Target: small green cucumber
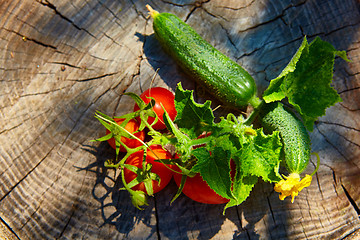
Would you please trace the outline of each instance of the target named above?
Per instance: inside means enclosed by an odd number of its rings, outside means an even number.
[[[147,5],[147,7],[153,20],[153,27],[156,37],[166,52],[170,54],[183,70],[208,89],[214,96],[227,105],[234,107],[242,107],[248,105],[249,103],[255,107],[259,104],[260,100],[256,97],[256,85],[254,80],[248,72],[235,62],[216,49],[202,38],[195,30],[176,16],[169,13],[159,13]]]
[[[275,103],[266,104],[260,112],[260,121],[264,128],[270,131],[278,131],[283,142],[284,148],[284,152],[285,162],[287,170],[291,173],[296,173],[300,174],[305,170],[309,162],[310,157],[311,153],[311,143],[310,138],[306,129],[302,121],[295,116],[290,110],[285,108],[281,102],[273,102]]]

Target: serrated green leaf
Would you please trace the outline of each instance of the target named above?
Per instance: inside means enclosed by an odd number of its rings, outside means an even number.
[[[346,60],[346,52],[336,50],[330,43],[323,41],[318,37],[309,44],[305,38],[298,51],[288,65],[277,78],[271,81],[269,87],[264,93],[263,98],[267,103],[281,100],[287,97],[290,104],[292,104],[302,117],[306,128],[311,131],[313,130],[313,125],[317,118],[324,115],[326,108],[332,106],[336,103],[342,101],[337,92],[330,86],[333,76],[333,67],[336,54]]]
[[[207,126],[211,126],[214,120],[214,116],[211,107],[210,108],[211,102],[207,101],[203,104],[199,104],[194,101],[193,95],[193,91],[188,90],[184,90],[181,85],[181,83],[179,83],[176,90],[175,95],[175,107],[178,113],[176,117],[175,122],[178,126],[181,129],[192,138],[194,138],[201,134]]]
[[[278,77],[272,80],[271,81],[268,88],[265,91],[263,95],[263,99],[267,102],[280,101],[286,97],[287,95],[287,86],[284,82],[286,75],[287,75],[295,71],[296,67],[296,65],[304,51],[308,51],[308,43],[306,37],[304,37],[303,41],[299,48],[292,58],[288,64],[283,70]]]
[[[176,138],[178,143],[184,145],[186,145],[190,142],[190,138],[182,132],[177,127],[171,119],[169,115],[165,109],[164,110],[163,119],[165,124],[167,128]]]
[[[225,207],[224,211],[228,208],[240,204],[247,199],[254,186],[257,182],[260,176],[264,181],[275,182],[279,181],[281,177],[278,172],[279,167],[282,144],[278,133],[276,132],[271,135],[265,135],[262,131],[262,129],[257,129],[254,137],[247,138],[247,140],[237,154],[233,157],[236,167],[236,173],[233,182],[233,188],[232,192],[235,197],[229,201]]]
[[[278,132],[275,132],[271,135],[265,135],[261,129],[257,129],[257,134],[252,141],[246,144],[240,151],[238,157],[239,157],[238,162],[241,162],[241,170],[244,176],[254,176],[261,177],[264,181],[273,182],[277,182],[282,179],[278,172],[281,159],[281,153],[282,145],[280,137]]]
[[[219,147],[215,147],[211,153],[204,148],[198,148],[193,151],[194,156],[198,159],[197,163],[193,168],[195,172],[199,172],[202,177],[207,183],[211,189],[212,189],[218,194],[228,199],[233,198],[231,187],[232,184],[230,176],[230,159],[231,155],[230,151],[226,151]]]
[[[240,174],[234,179],[233,186],[233,190],[232,192],[235,198],[231,199],[230,200],[226,205],[224,209],[224,213],[226,209],[230,207],[239,205],[247,199],[256,183],[257,183],[258,179],[256,176],[252,176],[246,177],[242,176],[242,174]]]

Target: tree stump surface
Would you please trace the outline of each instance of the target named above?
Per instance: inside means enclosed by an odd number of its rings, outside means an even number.
[[[360,45],[360,2],[356,0],[218,0],[196,1],[192,0],[146,1],[139,0],[125,1],[101,0],[72,1],[68,0],[6,0],[0,2],[0,77],[0,238],[5,239],[360,239]],[[271,184],[259,182],[250,196],[242,205],[228,209],[222,216],[223,205],[207,205],[194,202],[182,194],[170,207],[170,201],[177,189],[173,182],[163,191],[150,198],[149,205],[142,212],[133,207],[127,192],[119,190],[118,171],[103,168],[104,161],[115,156],[108,144],[89,141],[104,135],[104,129],[94,117],[96,109],[110,115],[122,115],[132,110],[133,102],[123,92],[140,93],[151,86],[163,86],[173,91],[179,81],[187,89],[195,89],[199,101],[209,97],[201,93],[201,89],[184,74],[161,48],[153,35],[152,22],[145,7],[147,3],[160,12],[174,12],[214,46],[240,64],[253,75],[259,88],[259,95],[286,65],[299,46],[304,36],[310,41],[318,36],[331,43],[339,50],[346,50],[351,63],[336,58],[333,85],[344,101],[328,109],[326,115],[320,118],[311,134],[312,150],[321,156],[321,165],[310,187],[301,192],[293,204],[289,198],[281,202]],[[316,163],[313,159],[307,173],[312,172]]]

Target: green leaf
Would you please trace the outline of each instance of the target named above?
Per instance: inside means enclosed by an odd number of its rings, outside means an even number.
[[[186,175],[182,175],[181,182],[176,194],[175,195],[171,201],[170,203],[173,203],[181,194],[185,184],[187,176]]]
[[[177,147],[179,147],[184,146],[182,147],[190,148],[190,146],[188,145],[190,142],[190,138],[182,132],[177,127],[171,119],[167,112],[167,111],[164,110],[163,119],[165,124],[167,128],[176,138],[177,143],[174,144],[178,144],[181,145]]]
[[[256,129],[256,135],[252,134],[246,138],[243,139],[242,146],[238,152],[232,157],[236,166],[236,173],[233,180],[232,193],[234,197],[225,207],[224,211],[228,208],[232,206],[238,205],[245,201],[260,177],[265,181],[272,182],[278,182],[281,178],[278,172],[281,159],[281,152],[282,144],[278,132],[275,132],[271,135],[265,135],[261,129]]]
[[[263,99],[267,102],[280,101],[286,97],[287,90],[287,86],[284,82],[286,75],[287,75],[295,71],[296,67],[296,65],[304,51],[308,51],[308,43],[306,37],[305,37],[301,45],[288,64],[283,70],[278,77],[272,80],[271,81],[268,88],[265,91],[263,95]]]
[[[110,133],[106,135],[97,139],[93,140],[90,141],[106,141],[112,138],[113,137],[111,133]]]
[[[342,101],[339,95],[330,85],[332,81],[334,61],[336,55],[341,57],[345,60],[348,60],[345,52],[336,50],[330,43],[323,41],[318,37],[309,44],[305,37],[300,47],[290,62],[277,78],[273,79],[263,95],[263,98],[267,103],[281,100],[287,97],[290,104],[292,104],[298,112],[303,117],[304,123],[308,130],[312,131],[314,122],[321,116],[325,115],[325,110],[336,103]]]
[[[230,158],[231,156],[230,151],[226,151],[219,147],[215,147],[211,153],[204,148],[198,148],[193,151],[194,156],[199,160],[192,170],[196,172],[199,172],[202,177],[207,183],[211,189],[212,189],[218,194],[228,199],[233,198],[231,190],[231,186],[232,184],[230,176]]]
[[[278,171],[281,159],[281,153],[282,145],[280,136],[278,132],[275,132],[271,135],[265,135],[261,129],[256,129],[257,134],[252,141],[246,144],[240,151],[238,155],[238,161],[241,165],[241,170],[244,176],[254,176],[261,177],[264,181],[271,182],[277,182],[282,179]]]
[[[181,129],[192,138],[199,136],[204,130],[207,126],[211,126],[213,124],[214,116],[211,107],[210,108],[211,102],[207,101],[203,104],[195,103],[193,96],[193,91],[188,90],[184,90],[181,85],[181,83],[179,83],[176,90],[175,95],[175,107],[177,111],[177,116],[175,122],[178,126]]]
[[[257,183],[258,179],[256,176],[245,177],[239,172],[236,176],[233,182],[233,194],[235,198],[231,199],[230,200],[226,205],[224,209],[224,213],[226,209],[230,207],[239,205],[247,199],[251,192],[255,184]]]
[[[146,109],[144,108],[148,105],[140,98],[140,96],[134,93],[130,92],[127,92],[123,94],[129,96],[136,102],[136,103],[139,107],[141,109]]]

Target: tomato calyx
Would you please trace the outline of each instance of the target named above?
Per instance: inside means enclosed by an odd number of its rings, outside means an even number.
[[[130,194],[131,201],[135,207],[141,209],[141,206],[147,205],[147,200],[148,196],[152,196],[164,188],[170,181],[173,175],[171,166],[166,166],[166,164],[172,157],[172,155],[160,145],[152,145],[148,146],[144,146],[144,148],[135,152],[132,150],[125,155],[125,157],[120,160],[119,163],[107,165],[107,167],[119,167],[121,170],[121,179],[124,187],[119,190],[127,190]]]
[[[134,112],[136,117],[140,123],[140,128],[142,128],[142,129],[146,127],[152,132],[156,132],[154,128],[153,127],[159,120],[159,118],[153,109],[153,107],[155,104],[155,99],[150,97],[148,103],[145,103],[143,99],[142,99],[137,95],[133,93],[127,93],[125,94],[131,97],[132,97],[138,107]],[[150,124],[148,120],[151,119],[149,118],[154,119],[152,123]]]
[[[164,130],[167,128],[166,124],[164,120],[164,115],[165,111],[169,115],[171,120],[174,120],[177,114],[175,107],[175,98],[174,94],[165,88],[159,87],[154,87],[148,89],[142,93],[139,97],[143,102],[139,103],[139,99],[135,99],[136,103],[134,107],[135,112],[142,109],[144,104],[151,107],[156,116],[149,116],[146,120],[147,123],[150,124],[153,129],[158,130]]]
[[[140,207],[143,206],[148,206],[148,202],[147,201],[148,197],[146,193],[144,191],[138,190],[132,190],[130,186],[132,185],[126,183],[124,171],[124,168],[122,168],[121,174],[123,185],[124,183],[124,189],[127,190],[130,194],[131,201],[134,206],[140,210],[142,210],[144,209]]]
[[[146,163],[146,159],[142,161],[142,167],[140,168],[136,166],[124,163],[123,167],[124,167],[137,175],[131,182],[125,184],[130,188],[132,188],[141,183],[144,183],[145,188],[148,195],[151,196],[153,195],[153,188],[152,181],[157,181],[159,185],[161,180],[159,176],[155,173],[152,172],[152,167],[154,166],[150,163]],[[146,153],[144,153],[144,157],[146,158]]]

